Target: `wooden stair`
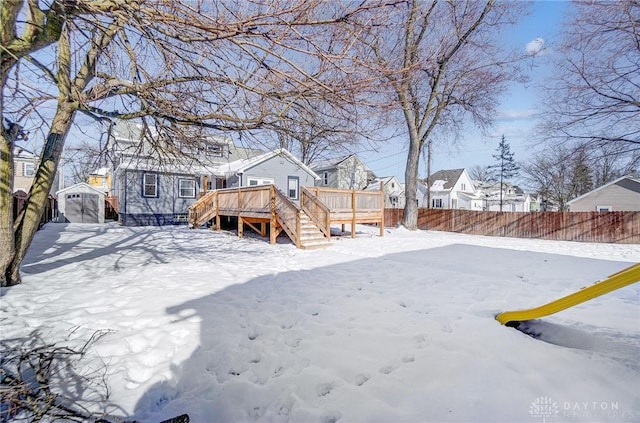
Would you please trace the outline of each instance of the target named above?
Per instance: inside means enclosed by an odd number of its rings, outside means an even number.
[[[300,247],[304,249],[309,249],[324,248],[331,245],[330,239],[326,237],[320,229],[309,217],[303,210],[300,210]]]

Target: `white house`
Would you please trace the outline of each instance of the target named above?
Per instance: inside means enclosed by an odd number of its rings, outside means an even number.
[[[524,192],[521,188],[505,181],[502,185],[498,182],[496,183],[477,183],[477,194],[484,200],[484,209],[488,211],[501,211],[500,203],[502,200],[502,211],[517,212],[539,211],[540,207],[537,198],[528,193]]]
[[[452,209],[483,210],[483,202],[481,197],[477,195],[473,182],[465,169],[453,169],[451,170],[441,170],[429,176],[421,188],[419,184],[417,195],[419,207],[427,207],[427,186],[429,187],[431,200],[430,208]]]
[[[385,193],[385,208],[404,208],[406,200],[405,197],[404,187],[396,176],[387,176],[389,177],[376,178],[367,186],[365,190],[370,191],[378,191],[383,190]]]

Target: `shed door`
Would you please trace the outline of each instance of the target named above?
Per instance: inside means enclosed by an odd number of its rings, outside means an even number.
[[[99,197],[97,194],[83,193],[74,193],[72,194],[66,194],[65,201],[65,215],[67,220],[72,223],[98,223],[98,213],[99,209],[98,204]]]

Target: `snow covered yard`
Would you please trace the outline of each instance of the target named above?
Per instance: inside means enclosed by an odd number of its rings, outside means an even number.
[[[107,367],[111,413],[151,423],[187,412],[194,422],[441,422],[515,422],[640,421],[640,284],[635,284],[529,325],[538,340],[494,321],[497,312],[536,306],[574,291],[640,260],[640,246],[496,238],[387,228],[384,239],[376,236],[377,229],[360,226],[358,238],[335,239],[332,248],[304,252],[285,242],[272,246],[263,240],[181,227],[126,228],[113,225],[48,224],[38,233],[23,269],[23,285],[2,290],[0,317],[3,339],[27,337],[36,331],[49,342],[62,341],[74,330],[74,337],[87,339],[97,330],[113,331],[99,340],[82,363],[87,371]]]

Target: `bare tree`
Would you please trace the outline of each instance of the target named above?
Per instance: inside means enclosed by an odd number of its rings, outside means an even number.
[[[556,144],[560,142],[576,142],[581,145],[604,145],[614,143],[627,144],[626,150],[639,150],[640,144],[640,3],[636,1],[581,1],[572,3],[573,16],[564,29],[563,40],[553,60],[555,77],[546,91],[544,122],[542,128],[545,138]]]
[[[485,165],[474,165],[469,170],[469,175],[473,181],[488,182],[493,179],[491,170],[489,166]]]
[[[505,26],[514,22],[523,10],[522,4],[469,1],[429,1],[411,0],[387,10],[373,24],[377,32],[359,35],[371,49],[373,60],[368,65],[383,82],[375,93],[386,95],[384,113],[396,115],[406,130],[409,144],[405,175],[406,205],[402,224],[409,229],[416,230],[418,208],[416,198],[419,158],[423,149],[427,149],[427,174],[431,172],[431,147],[437,136],[456,133],[466,119],[470,118],[481,127],[489,125],[495,113],[496,97],[504,90],[506,82],[518,76],[515,54],[503,51],[498,36]]]
[[[247,130],[272,127],[300,99],[307,98],[336,103],[353,98],[340,62],[354,53],[348,31],[341,30],[360,14],[382,5],[329,3],[318,0],[227,2],[164,0],[96,0],[39,2],[34,0],[1,0],[0,11],[3,20],[0,32],[0,110],[3,118],[0,135],[0,286],[20,283],[19,267],[33,238],[58,166],[66,138],[78,113],[85,114],[110,127],[112,119],[139,119],[142,123],[147,140],[159,153],[179,156],[181,144],[199,141],[192,131],[185,133],[184,126],[216,130]],[[13,122],[30,122],[33,127],[44,128],[45,140],[38,169],[25,208],[13,221],[11,202],[13,173],[12,146],[21,134]]]
[[[316,160],[352,153],[357,147],[362,138],[367,138],[371,128],[364,128],[358,120],[357,106],[344,104],[337,108],[330,104],[318,100],[302,99],[291,107],[285,116],[278,122],[274,124],[272,133],[277,137],[279,146],[287,149],[298,156],[301,161],[307,165]]]

